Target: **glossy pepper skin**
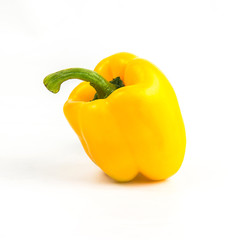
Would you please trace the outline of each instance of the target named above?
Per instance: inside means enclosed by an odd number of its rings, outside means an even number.
[[[119,182],[125,182],[134,179],[139,172],[151,180],[162,180],[170,177],[178,171],[182,163],[185,154],[186,138],[184,125],[177,99],[174,90],[165,76],[158,68],[148,61],[137,57],[135,55],[127,53],[118,53],[102,60],[94,70],[96,72],[108,81],[118,77],[122,80],[125,86],[114,91],[107,97],[103,99],[92,100],[96,91],[88,82],[82,82],[73,90],[64,106],[64,112],[67,119],[79,138],[86,152],[91,160],[97,165],[109,176]]]

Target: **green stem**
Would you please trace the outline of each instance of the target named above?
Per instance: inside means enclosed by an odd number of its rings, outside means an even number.
[[[105,98],[109,96],[116,88],[117,87],[113,84],[112,84],[105,80],[102,76],[97,73],[93,71],[81,68],[71,68],[63,70],[53,73],[44,78],[44,84],[48,90],[54,93],[57,93],[60,89],[61,84],[65,81],[71,79],[78,79],[90,82],[90,85],[95,88],[99,98]]]

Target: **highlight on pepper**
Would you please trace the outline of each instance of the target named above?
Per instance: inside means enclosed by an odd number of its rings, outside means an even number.
[[[184,158],[186,143],[186,137],[184,124],[175,92],[167,79],[161,71],[154,65],[148,61],[129,53],[118,53],[104,59],[95,67],[94,71],[81,68],[73,68],[67,69],[50,74],[44,80],[44,84],[48,90],[54,93],[58,92],[62,83],[69,79],[78,79],[83,80],[72,92],[69,97],[64,106],[64,113],[71,126],[78,136],[88,157],[109,176],[115,180],[121,182],[132,181],[139,173],[152,180],[161,180],[169,178],[179,170]]]

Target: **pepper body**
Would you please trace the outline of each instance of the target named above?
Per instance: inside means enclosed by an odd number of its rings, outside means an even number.
[[[108,81],[120,76],[125,86],[114,91],[107,98],[90,101],[94,98],[95,90],[86,82],[82,82],[73,90],[64,106],[64,112],[67,119],[79,138],[84,148],[90,159],[104,171],[109,176],[117,181],[123,182],[132,180],[139,172],[151,180],[162,180],[168,178],[177,172],[181,165],[185,154],[186,138],[184,125],[177,99],[174,90],[165,76],[156,66],[145,60],[128,53],[118,53],[103,60],[93,69]]]

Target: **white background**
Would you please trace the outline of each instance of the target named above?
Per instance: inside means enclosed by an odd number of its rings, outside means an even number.
[[[0,240],[31,239],[72,239],[115,239],[240,239],[239,226],[239,186],[240,156],[239,152],[240,120],[239,112],[240,48],[240,6],[238,0],[205,0],[199,1],[183,0],[149,1],[71,0],[66,1],[0,0],[0,195]],[[47,91],[41,82],[48,73],[70,67],[82,67],[93,69],[100,60],[108,56],[121,51],[131,52],[154,63],[163,71],[173,86],[177,95],[186,127],[187,137],[187,147],[184,162],[179,172],[167,181],[154,183],[140,179],[124,184],[116,183],[103,174],[86,156],[78,139],[63,115],[62,107],[71,91],[80,81],[74,80],[64,83],[60,92],[56,96]]]

